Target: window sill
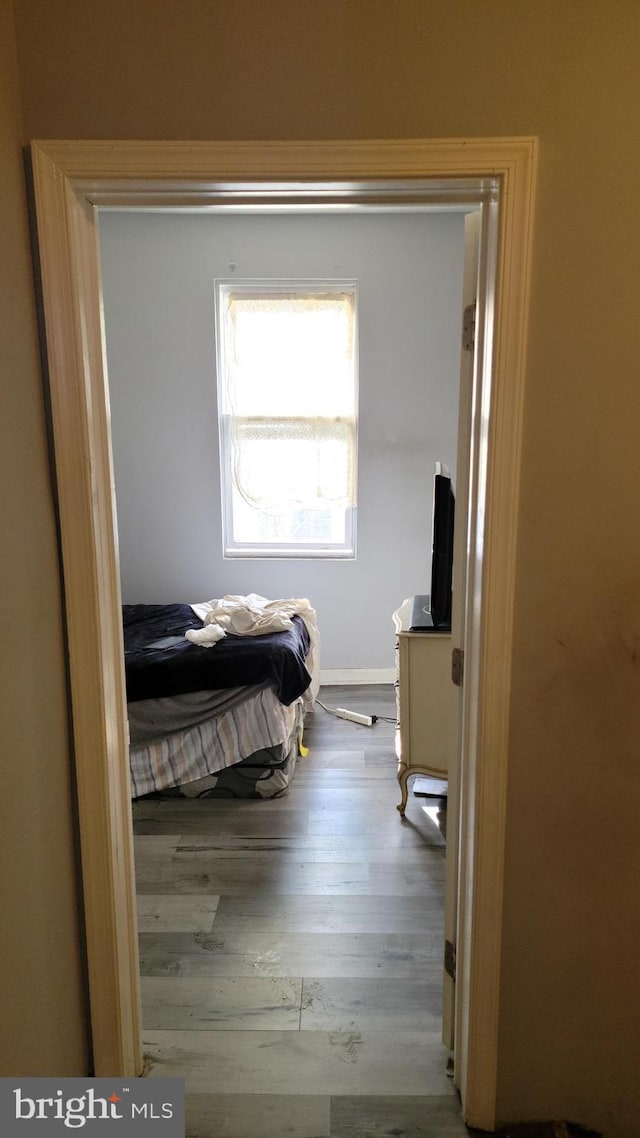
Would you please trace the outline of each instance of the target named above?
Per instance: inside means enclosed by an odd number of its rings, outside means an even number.
[[[356,550],[339,550],[324,548],[316,549],[290,548],[277,548],[253,547],[255,548],[231,549],[224,549],[223,558],[232,560],[245,559],[319,560],[356,560]]]

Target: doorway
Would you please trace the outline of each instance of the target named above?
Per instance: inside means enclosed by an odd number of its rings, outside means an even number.
[[[503,866],[508,700],[521,412],[536,140],[491,140],[243,144],[39,143],[32,147],[63,550],[80,823],[93,1043],[96,1075],[140,1073],[139,1005],[120,609],[95,210],[106,204],[216,207],[224,202],[310,200],[414,199],[479,203],[495,224],[486,264],[494,257],[496,289],[487,288],[480,323],[483,330],[475,384],[468,579],[467,671],[461,777],[461,873],[458,1001],[457,1068],[466,1121],[488,1129],[495,1118],[500,930]]]
[[[225,208],[219,212],[100,209],[99,226],[122,599],[125,605],[258,592],[271,597],[308,596],[320,617],[324,684],[336,668],[348,684],[363,679],[350,652],[359,654],[369,682],[394,683],[392,613],[408,593],[428,592],[433,471],[439,458],[452,468],[461,541],[456,562],[464,559],[472,349],[465,348],[463,427],[457,440],[462,306],[476,300],[481,211],[465,204],[394,203]],[[357,560],[222,558],[218,438],[212,311],[216,284],[233,272],[234,290],[248,277],[252,288],[286,276],[289,284],[346,277],[356,282],[359,368]],[[161,808],[134,802],[135,863],[138,876],[144,1030],[190,1022],[170,1011],[176,1000],[198,1000],[203,989],[192,977],[217,976],[223,961],[196,959],[189,924],[211,923],[207,890],[223,894],[214,922],[212,946],[222,936],[234,887],[245,896],[251,884],[215,854],[214,834],[231,822],[213,803],[199,821],[200,853],[195,849],[190,820],[184,842],[178,841],[180,803],[171,815],[175,840],[169,842]],[[337,862],[346,880],[335,879],[337,913],[342,889],[369,894],[376,882],[380,910],[392,875],[383,880],[378,864],[381,851],[397,868],[398,909],[408,904],[404,894],[430,891],[430,883],[402,880],[401,832],[393,800],[380,822],[390,823],[391,838],[375,851],[357,831]],[[334,791],[357,812],[368,809],[364,786],[369,786],[373,816],[383,773],[393,783],[394,731],[385,728],[389,766],[368,770],[383,730],[380,720],[371,735],[349,727],[335,755],[338,768],[343,749],[360,751],[345,764],[354,773],[335,772]],[[288,860],[277,844],[279,813],[263,807],[259,821],[273,820],[261,840],[262,860],[273,868],[262,881],[275,913],[281,891],[309,890],[310,882],[288,870],[278,882],[276,864]],[[329,791],[328,755],[316,752],[296,767],[295,785],[279,809],[286,819],[305,789],[316,789],[310,776],[316,761],[322,765],[322,791]],[[189,748],[174,736],[177,758],[132,752],[133,767],[165,773],[182,783],[176,769]],[[447,940],[455,940],[456,816],[452,771]],[[277,944],[283,970],[299,970],[304,1000],[317,956],[305,941],[303,956],[292,955],[288,943]],[[438,706],[456,702],[450,679],[451,636],[439,639]],[[388,1005],[395,985],[399,1007],[412,987],[417,1001],[425,976],[386,975]],[[297,833],[289,842],[303,862],[328,860],[328,852]],[[434,935],[428,967],[437,973],[441,1000],[444,935]],[[446,978],[445,1045],[453,1050],[453,984]],[[179,894],[197,891],[196,869],[202,885],[204,917],[191,913],[185,922],[183,905],[199,899]],[[444,733],[431,708],[424,712],[429,751]],[[249,847],[256,837],[250,807],[237,803],[234,812],[243,822]],[[318,748],[326,750],[317,712],[304,726]],[[441,1054],[432,997],[427,1050]],[[210,998],[196,1030],[217,1028]],[[169,921],[170,898],[152,898],[154,882],[159,895],[171,889],[180,915]],[[255,975],[260,975],[265,942],[257,932]],[[323,700],[352,706],[348,687]],[[325,863],[316,870],[320,894],[330,881]],[[400,911],[396,928],[387,913],[385,926],[393,939],[403,925]],[[131,745],[139,746],[134,709],[130,708]],[[388,968],[388,962],[360,961],[361,970]],[[459,618],[454,643],[463,644],[463,622]],[[376,937],[362,914],[359,931]],[[372,689],[372,708],[379,713],[380,692]],[[320,805],[308,794],[304,800],[315,815]],[[361,851],[357,871],[349,865],[354,850]],[[242,916],[251,930],[254,922],[250,905]],[[339,989],[346,1005],[350,980]],[[298,374],[305,373],[305,361],[295,358]],[[456,479],[456,450],[464,451]],[[459,580],[453,594],[459,599],[465,590]],[[371,862],[371,880],[360,871]],[[320,1022],[305,1014],[300,1024]],[[283,924],[281,939],[292,938]]]

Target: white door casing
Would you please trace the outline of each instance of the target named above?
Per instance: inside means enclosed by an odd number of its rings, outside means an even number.
[[[455,499],[453,594],[451,643],[453,648],[465,650],[465,628],[470,466],[472,453],[473,395],[483,381],[476,367],[476,336],[472,347],[464,346],[464,330],[461,326],[461,343]],[[445,941],[457,948],[457,906],[459,871],[460,768],[462,760],[464,711],[463,690],[459,688],[456,760],[451,764],[448,775],[447,836],[444,931]],[[484,303],[485,287],[479,288],[479,261],[482,242],[482,209],[465,216],[463,283],[461,325],[469,308],[473,307],[478,330],[484,329]],[[449,1050],[454,1050],[455,1030],[455,982],[452,976],[443,970],[443,1002],[442,1041]]]
[[[31,146],[60,516],[81,847],[94,1070],[97,1076],[138,1075],[142,1066],[125,693],[114,495],[96,220],[99,207],[116,204],[131,209],[153,205],[209,208],[232,201],[405,201],[492,203],[496,219],[495,294],[487,298],[485,318],[493,333],[483,351],[483,388],[474,394],[473,437],[478,438],[470,487],[467,616],[473,648],[465,664],[465,742],[462,754],[459,911],[466,935],[458,943],[458,990],[456,1016],[456,1068],[466,1121],[489,1130],[495,1121],[508,723],[522,405],[537,141],[533,139],[488,139],[229,143],[147,142],[34,142]]]

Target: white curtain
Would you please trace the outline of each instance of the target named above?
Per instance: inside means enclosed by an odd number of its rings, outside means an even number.
[[[324,504],[354,505],[356,492],[356,394],[354,348],[354,291],[302,291],[298,292],[228,291],[224,312],[224,412],[227,416],[233,481],[244,501],[259,509],[284,509],[296,506],[318,507]]]

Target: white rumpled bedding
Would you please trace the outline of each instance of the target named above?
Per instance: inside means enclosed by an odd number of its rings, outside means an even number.
[[[311,677],[310,694],[314,702],[319,690],[319,637],[316,613],[307,598],[294,598],[270,600],[258,594],[253,593],[248,595],[229,595],[206,602],[191,604],[191,608],[203,622],[203,628],[189,630],[184,634],[190,641],[201,646],[209,646],[214,644],[229,632],[238,635],[255,636],[288,629],[293,626],[292,616],[299,615],[304,622],[309,635],[310,647],[306,663]]]

